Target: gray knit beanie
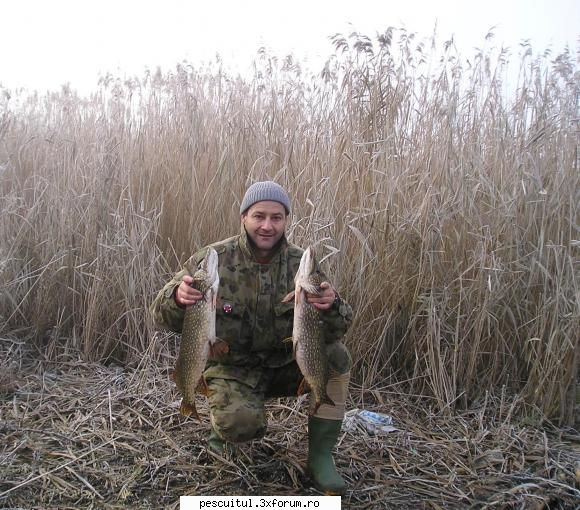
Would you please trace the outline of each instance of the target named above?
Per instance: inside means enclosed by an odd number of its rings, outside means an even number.
[[[284,207],[288,215],[290,212],[290,199],[285,189],[278,184],[272,181],[265,181],[252,184],[247,190],[242,201],[240,209],[240,214],[242,214],[250,207],[256,203],[262,201],[275,201],[281,203]]]

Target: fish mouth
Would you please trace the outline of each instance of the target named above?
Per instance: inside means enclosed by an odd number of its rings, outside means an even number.
[[[219,285],[218,262],[218,255],[215,249],[209,248],[206,256],[203,262],[201,267],[207,275],[208,281],[212,289],[217,293],[217,289]]]
[[[310,293],[315,294],[319,294],[320,290],[317,285],[313,284],[310,277],[315,273],[316,268],[315,253],[313,247],[308,247],[304,252],[301,258],[299,267],[295,279],[295,284]]]
[[[315,253],[313,247],[308,247],[304,252],[301,258],[299,267],[298,272],[302,277],[306,277],[313,273],[315,269]]]

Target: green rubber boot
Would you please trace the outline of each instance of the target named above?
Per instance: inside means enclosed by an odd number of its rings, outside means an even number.
[[[316,488],[327,495],[344,495],[346,492],[346,484],[342,477],[337,472],[332,455],[332,451],[337,442],[341,428],[342,420],[329,420],[313,416],[309,417],[308,430],[309,434],[308,471],[313,481]]]
[[[210,450],[215,453],[219,455],[223,455],[226,451],[226,442],[220,437],[212,426],[211,429],[210,434],[207,445]]]

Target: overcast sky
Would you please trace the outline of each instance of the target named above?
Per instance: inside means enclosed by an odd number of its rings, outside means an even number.
[[[328,36],[338,32],[346,34],[355,29],[371,37],[390,26],[403,27],[427,37],[432,33],[436,23],[442,40],[453,36],[463,55],[470,56],[475,46],[481,46],[490,27],[495,26],[495,43],[508,45],[517,56],[521,39],[530,39],[536,52],[551,47],[554,52],[560,52],[567,43],[575,54],[579,45],[580,27],[580,0],[488,0],[484,1],[458,0],[419,1],[357,0],[246,0],[211,1],[175,0],[154,1],[142,0],[16,0],[2,3],[2,22],[0,32],[0,84],[7,88],[21,87],[44,90],[57,87],[66,82],[84,93],[96,87],[98,76],[107,72],[141,76],[145,67],[155,68],[159,64],[165,69],[184,59],[194,63],[210,59],[218,52],[226,62],[235,62],[240,67],[248,66],[261,44],[282,56],[292,51],[300,59],[306,58],[317,69],[333,50]]]

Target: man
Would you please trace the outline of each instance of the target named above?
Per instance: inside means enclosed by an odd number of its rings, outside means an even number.
[[[246,192],[241,205],[241,234],[211,245],[218,252],[220,281],[216,318],[216,336],[229,343],[229,353],[209,360],[204,376],[208,384],[211,430],[208,446],[215,451],[223,451],[225,442],[242,442],[262,437],[267,429],[264,399],[282,396],[295,396],[302,377],[293,356],[292,345],[282,341],[292,335],[294,302],[282,303],[283,298],[294,289],[294,279],[303,251],[286,240],[285,231],[290,211],[290,200],[284,188],[270,180],[253,184]],[[316,486],[326,494],[345,494],[346,484],[336,470],[332,456],[342,424],[352,361],[349,352],[340,340],[352,320],[352,309],[341,298],[329,282],[324,281],[320,295],[308,294],[307,301],[321,311],[321,319],[325,324],[326,352],[331,370],[326,392],[336,405],[322,404],[308,423],[309,439],[308,470]],[[151,308],[156,322],[176,332],[181,332],[185,308],[194,304],[203,296],[190,286],[193,278],[185,271],[180,271],[159,293]],[[206,255],[207,247],[193,255],[187,267],[197,267]]]

